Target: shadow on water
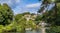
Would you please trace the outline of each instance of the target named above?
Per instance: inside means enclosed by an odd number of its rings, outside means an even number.
[[[41,30],[26,30],[26,33],[41,33]]]
[[[40,30],[25,30],[27,31],[23,33],[41,33]],[[22,33],[20,32],[2,32],[5,33]]]
[[[35,30],[28,30],[20,32],[16,32],[16,30],[6,31],[2,32],[5,33],[41,33],[41,30],[37,29]]]

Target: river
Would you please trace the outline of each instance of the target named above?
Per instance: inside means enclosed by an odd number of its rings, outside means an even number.
[[[41,33],[41,31],[39,30],[27,30],[26,33]]]

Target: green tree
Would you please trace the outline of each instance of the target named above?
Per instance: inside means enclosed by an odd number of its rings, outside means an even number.
[[[48,6],[47,1],[50,3],[52,3],[52,1],[55,5],[52,9],[48,11],[47,9],[46,12],[42,14],[43,16],[42,15],[42,20],[43,20],[51,25],[50,28],[51,26],[51,31],[56,32],[56,33],[60,33],[59,27],[60,29],[59,25],[60,27],[60,9],[59,11],[60,7],[59,4],[60,6],[60,0],[53,0],[55,1],[49,0],[43,0],[42,4],[43,6],[43,2],[47,7],[47,4]],[[44,9],[44,7],[43,7],[38,11],[42,11],[40,12],[38,13],[42,13]],[[51,33],[53,32],[49,32]],[[56,30],[56,28],[57,28],[57,29]]]
[[[38,13],[42,13],[44,9],[46,8],[43,8],[48,6],[48,4],[51,4],[52,2],[56,5],[50,10],[47,9],[45,13],[41,14],[44,15],[42,16],[42,20],[44,20],[44,21],[49,23],[53,26],[58,25],[60,23],[56,21],[60,20],[59,19],[59,15],[58,12],[59,14],[59,9],[60,9],[57,4],[60,2],[60,0],[54,0],[56,1],[48,0],[43,0],[42,5],[46,5],[47,6],[40,7],[42,8],[38,11],[40,12]],[[50,1],[51,2],[49,2],[49,1]],[[41,11],[42,11],[42,12],[41,12]]]
[[[0,3],[0,25],[6,25],[10,24],[13,20],[13,12],[11,8],[5,3],[2,5]]]
[[[25,33],[26,32],[25,29],[27,28],[31,28],[35,29],[35,25],[36,26],[33,20],[31,20],[27,21],[25,17],[27,17],[23,15],[28,15],[26,14],[30,15],[30,13],[21,13],[23,14],[18,14],[15,16],[15,20],[17,24],[16,23],[16,28],[18,32]],[[32,16],[31,15],[31,17],[32,17]]]

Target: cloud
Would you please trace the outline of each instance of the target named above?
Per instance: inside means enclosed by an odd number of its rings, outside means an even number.
[[[19,4],[20,0],[15,0],[17,4],[18,2]]]
[[[15,8],[18,3],[19,5],[20,0],[0,0],[0,2],[1,4],[6,3],[11,7],[13,8],[15,5]]]
[[[16,3],[20,2],[20,0],[0,0],[0,3],[11,3],[15,2]]]
[[[18,6],[19,5],[21,0],[0,0],[0,2],[1,4],[6,3],[10,6],[15,14],[19,13],[21,10]]]
[[[26,8],[19,5],[20,6],[15,6],[17,7],[11,10],[15,10],[13,11],[15,15],[20,13],[27,12],[27,9]]]
[[[35,3],[31,4],[23,3],[26,1],[18,0],[0,0],[0,3],[4,4],[2,3],[7,3],[12,9],[15,15],[16,14],[23,13],[24,12],[28,12],[36,13],[36,12],[38,8],[36,10],[35,8],[40,6],[41,3]],[[28,0],[28,2],[29,2],[29,1]],[[34,8],[34,9],[33,10],[33,8]],[[33,11],[34,12],[32,12],[32,11]]]
[[[14,10],[14,14],[18,14],[22,12],[22,8],[21,10],[20,6],[15,7],[17,8],[11,9]]]
[[[38,7],[42,4],[40,3],[36,3],[34,4],[29,4],[25,6],[28,8],[30,8],[35,7],[33,8]]]

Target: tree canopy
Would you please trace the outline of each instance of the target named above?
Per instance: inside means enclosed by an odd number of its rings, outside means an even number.
[[[2,6],[0,3],[0,25],[7,25],[11,23],[12,20],[13,22],[13,12],[11,8],[6,4],[4,3]]]

